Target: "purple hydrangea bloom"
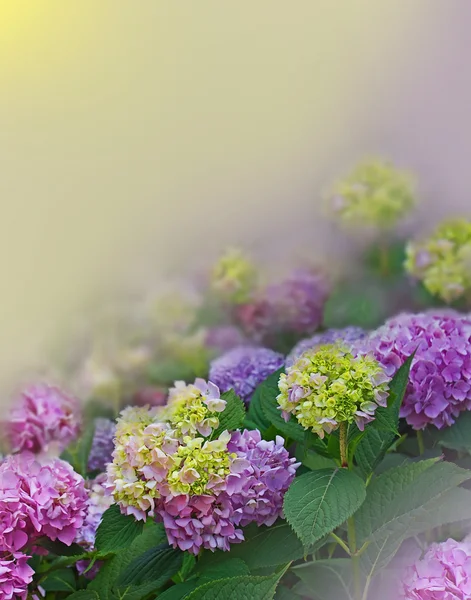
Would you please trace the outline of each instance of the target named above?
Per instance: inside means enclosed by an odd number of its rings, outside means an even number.
[[[227,494],[223,492],[217,496],[204,495],[191,497],[184,495],[176,496],[166,500],[158,511],[164,525],[169,543],[174,547],[197,555],[202,548],[214,551],[218,549],[225,551],[230,550],[230,544],[244,541],[243,531],[236,527],[232,518],[234,510],[231,500]]]
[[[246,341],[240,329],[231,325],[221,325],[223,326],[212,327],[207,331],[205,343],[207,347],[211,350],[218,356],[236,347],[244,345]]]
[[[15,403],[6,426],[13,452],[19,452],[25,450],[37,453],[46,452],[55,447],[60,452],[73,440],[79,435],[81,422],[79,412],[78,403],[74,398],[67,395],[58,388],[44,384],[39,384],[30,387],[23,392],[19,401]]]
[[[116,425],[112,420],[101,418],[95,419],[95,430],[88,460],[88,469],[91,471],[97,471],[102,472],[106,470],[106,466],[112,462],[112,454],[114,450],[114,438],[116,429]]]
[[[68,463],[59,459],[48,460],[45,464],[40,464],[32,453],[25,452],[20,454],[9,456],[0,466],[0,521],[2,528],[0,542],[5,549],[19,550],[41,536],[46,536],[53,541],[57,539],[68,545],[72,544],[83,525],[87,509],[87,495],[82,477],[76,473]]]
[[[284,360],[283,355],[267,348],[242,346],[232,350],[212,361],[210,365],[209,378],[223,392],[233,389],[245,402],[249,401],[256,387],[270,375],[283,366]]]
[[[234,432],[227,449],[246,461],[250,464],[241,473],[233,473],[229,475],[226,488],[226,492],[230,497],[234,512],[233,517],[235,524],[243,527],[254,521],[259,525],[272,525],[282,514],[283,498],[294,477],[300,463],[296,463],[296,459],[290,457],[288,452],[284,447],[284,439],[278,436],[275,441],[265,441],[258,430]]]
[[[445,542],[431,545],[424,557],[408,569],[403,581],[401,598],[405,600],[471,600],[471,544],[464,542],[460,542],[450,539]]]
[[[333,344],[337,342],[342,342],[342,345],[347,346],[349,349],[354,347],[355,342],[363,339],[367,336],[367,332],[362,328],[354,326],[350,326],[340,329],[330,329],[298,342],[287,356],[286,361],[286,367],[290,367],[304,352],[317,346]]]
[[[313,334],[322,322],[324,305],[326,301],[330,290],[330,286],[324,274],[318,271],[307,269],[300,269],[293,272],[283,281],[268,286],[260,291],[252,301],[236,308],[236,318],[250,337],[259,342],[266,341],[281,333]]]
[[[416,351],[411,368],[408,386],[401,409],[401,415],[415,430],[424,429],[429,423],[439,428],[452,425],[460,412],[471,408],[471,320],[461,316],[457,313],[439,311],[426,313],[414,314],[402,314],[389,320],[371,335],[365,345],[383,365],[388,375],[392,377],[408,356]]]
[[[27,560],[31,557],[21,553],[8,554],[0,557],[0,600],[26,600],[28,592],[28,586],[32,581],[34,573],[33,569],[27,564]]]

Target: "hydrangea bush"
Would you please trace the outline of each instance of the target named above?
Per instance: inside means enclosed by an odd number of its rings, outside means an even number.
[[[436,236],[425,242],[376,247],[358,270],[358,286],[350,291],[317,266],[296,265],[290,273],[271,279],[240,249],[226,252],[202,280],[198,278],[191,303],[185,294],[143,302],[128,320],[118,313],[119,327],[91,328],[90,339],[61,373],[62,386],[39,379],[13,398],[11,411],[3,417],[0,464],[0,600],[272,600],[453,600],[471,600],[471,308],[467,303],[470,275],[468,222],[454,221],[438,227]],[[409,176],[382,161],[363,163],[335,187],[332,200],[336,215],[343,223],[375,226],[381,236],[411,209],[416,200]],[[374,307],[399,291],[401,301]],[[61,371],[54,364],[44,372]]]

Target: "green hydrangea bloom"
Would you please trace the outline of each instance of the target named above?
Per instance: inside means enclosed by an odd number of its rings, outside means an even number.
[[[235,459],[237,455],[228,453],[227,446],[231,436],[228,432],[223,432],[216,441],[206,441],[202,438],[191,438],[185,439],[185,445],[180,446],[173,457],[173,464],[168,474],[168,484],[172,495],[185,494],[193,495],[214,494],[224,484],[226,478],[230,471],[231,459]]]
[[[408,272],[421,281],[431,294],[438,296],[447,302],[451,302],[466,294],[471,292],[471,222],[461,219],[455,219],[440,224],[432,235],[423,241],[409,243],[406,252],[405,268]]]
[[[216,264],[213,269],[211,280],[211,287],[215,294],[225,301],[238,304],[244,303],[249,300],[255,287],[257,279],[257,271],[255,267],[244,255],[240,250],[234,249],[230,249],[222,256]]]
[[[415,201],[413,181],[408,173],[395,169],[392,165],[380,160],[372,160],[361,163],[344,179],[337,183],[329,197],[331,209],[341,222],[347,225],[373,226],[383,228],[391,228],[413,208]]]
[[[276,398],[286,421],[293,414],[300,424],[323,438],[325,433],[330,433],[342,423],[356,423],[362,431],[365,424],[373,420],[375,411],[378,406],[385,406],[388,395],[388,379],[382,367],[371,355],[355,356],[347,350],[335,345],[327,345],[306,351],[285,373],[280,376],[279,385],[280,394]]]

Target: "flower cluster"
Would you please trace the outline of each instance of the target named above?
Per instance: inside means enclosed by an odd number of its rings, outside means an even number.
[[[281,354],[267,348],[243,346],[232,350],[211,362],[210,366],[209,377],[223,392],[233,389],[245,402],[249,402],[256,387],[270,375],[282,367],[285,361]]]
[[[422,281],[429,292],[440,297],[447,302],[451,302],[471,291],[471,222],[462,219],[449,221],[442,223],[429,238],[422,241],[410,243],[407,248],[405,267],[413,276]]]
[[[171,545],[196,554],[202,548],[228,550],[230,544],[243,540],[243,535],[238,526],[249,521],[267,523],[281,515],[283,496],[294,476],[297,465],[284,448],[281,438],[274,442],[263,442],[258,432],[230,433],[226,431],[214,438],[214,432],[219,426],[219,418],[226,405],[215,384],[198,379],[190,386],[179,381],[170,392],[168,406],[159,409],[129,408],[123,411],[117,425],[113,463],[108,466],[108,487],[123,513],[134,515],[138,520],[156,516],[163,521]]]
[[[336,184],[330,196],[330,206],[335,215],[344,223],[348,225],[368,225],[378,227],[392,227],[412,209],[415,203],[413,185],[409,175],[396,169],[390,164],[377,160],[362,162],[344,179]]]
[[[298,269],[280,282],[269,285],[259,290],[250,301],[238,306],[235,311],[235,317],[237,321],[249,337],[258,342],[271,340],[278,335],[286,333],[313,334],[322,322],[324,306],[330,291],[330,286],[323,272],[310,269]]]
[[[112,461],[112,455],[114,448],[114,438],[116,426],[114,422],[108,419],[100,418],[95,420],[95,428],[94,435],[88,458],[88,469],[91,471],[95,471],[102,472],[106,470],[106,466]]]
[[[406,359],[415,352],[410,371],[409,381],[401,408],[401,415],[414,429],[424,429],[429,423],[439,428],[451,425],[460,412],[471,408],[471,320],[450,311],[439,311],[415,314],[403,314],[388,320],[384,325],[374,332],[368,340],[367,347],[384,367],[388,375],[392,376]]]
[[[286,367],[292,366],[297,359],[306,351],[324,345],[334,344],[340,341],[343,347],[354,348],[357,342],[364,339],[368,334],[365,330],[356,326],[349,326],[342,329],[330,329],[298,342],[287,356],[285,363]]]
[[[69,545],[75,540],[84,523],[87,509],[87,496],[82,477],[75,473],[69,464],[59,459],[53,459],[41,464],[31,452],[25,452],[8,456],[0,465],[0,600],[26,599],[28,584],[32,582],[33,571],[26,562],[30,557],[25,552],[35,541],[44,536],[52,540],[58,540]]]
[[[408,569],[402,583],[402,592],[401,597],[405,600],[471,600],[471,543],[457,542],[451,538],[444,542],[430,546],[422,559],[418,561]]]
[[[246,301],[251,295],[257,280],[257,272],[253,264],[238,250],[234,249],[230,249],[221,257],[214,267],[211,280],[211,286],[216,295],[226,302],[238,304]]]
[[[53,449],[60,452],[74,439],[78,436],[80,429],[80,418],[77,400],[65,394],[58,388],[44,384],[38,384],[30,387],[23,392],[19,400],[12,409],[7,424],[7,433],[13,452],[19,452],[25,450],[37,453],[46,452]]]
[[[285,419],[289,421],[290,415],[294,415],[303,428],[311,430],[322,438],[326,432],[331,434],[342,422],[355,423],[362,431],[365,424],[373,420],[377,407],[386,405],[389,379],[381,365],[372,357],[368,355],[355,356],[347,350],[335,345],[318,347],[306,352],[280,376],[279,385],[280,393],[277,398],[279,406]]]

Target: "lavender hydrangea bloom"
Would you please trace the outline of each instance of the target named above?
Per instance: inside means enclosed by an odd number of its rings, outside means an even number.
[[[293,272],[285,280],[268,286],[260,291],[253,300],[238,307],[236,311],[236,318],[250,338],[258,342],[266,341],[281,333],[313,334],[322,322],[324,305],[328,297],[330,286],[324,274],[320,272],[307,269],[300,269]]]
[[[43,384],[39,384],[30,387],[23,392],[20,399],[13,408],[7,424],[7,435],[10,440],[13,453],[27,450],[35,453],[46,452],[55,446],[59,452],[78,436],[80,429],[80,418],[77,401],[63,392],[59,388]]]
[[[296,344],[287,357],[285,362],[287,367],[292,366],[297,359],[306,351],[320,345],[329,345],[341,341],[343,345],[349,348],[353,348],[356,342],[363,339],[367,336],[367,332],[362,328],[354,326],[350,326],[340,329],[331,329],[302,340]]]
[[[20,553],[15,553],[12,555],[0,556],[0,600],[26,600],[28,592],[27,588],[32,581],[34,573],[33,569],[26,563],[30,557]]]
[[[114,448],[114,439],[116,428],[115,423],[108,419],[100,418],[95,420],[95,430],[88,461],[88,469],[91,471],[97,471],[102,472],[106,470],[106,466],[112,462],[112,455]]]
[[[284,360],[283,355],[267,348],[261,348],[242,346],[232,350],[211,362],[209,374],[209,378],[223,392],[233,389],[245,402],[249,402],[255,388],[269,376],[283,366]]]
[[[258,430],[234,432],[227,449],[248,462],[249,466],[240,473],[233,473],[229,475],[225,492],[230,496],[234,511],[233,518],[235,524],[243,527],[254,521],[259,525],[272,525],[283,513],[282,509],[284,495],[295,476],[296,470],[301,463],[296,463],[296,459],[290,457],[288,452],[284,447],[284,439],[278,436],[275,441],[265,441]]]
[[[218,550],[229,551],[231,543],[237,543],[244,540],[243,532],[235,526],[232,517],[234,510],[231,500],[227,494],[223,492],[216,497],[208,495],[192,496],[180,495],[167,500],[158,511],[164,525],[169,543],[174,547],[197,555],[202,547],[212,551]]]
[[[434,424],[439,429],[453,424],[460,412],[471,408],[471,320],[456,313],[440,311],[415,314],[402,314],[389,320],[371,335],[366,345],[383,365],[388,375],[392,376],[409,356],[415,351],[405,396],[401,409],[401,415],[415,430],[423,429],[429,424]]]
[[[405,600],[471,600],[471,544],[466,542],[457,543],[454,539],[450,539],[445,542],[438,544],[432,544],[422,559],[418,561],[407,570],[402,586],[401,598]]]
[[[87,494],[85,490],[83,478],[75,472],[69,464],[59,459],[50,460],[43,464],[39,463],[32,453],[26,452],[8,457],[0,466],[0,522],[2,526],[1,544],[7,549],[18,550],[41,536],[45,536],[52,540],[59,540],[67,545],[71,545],[83,525],[87,508]]]

